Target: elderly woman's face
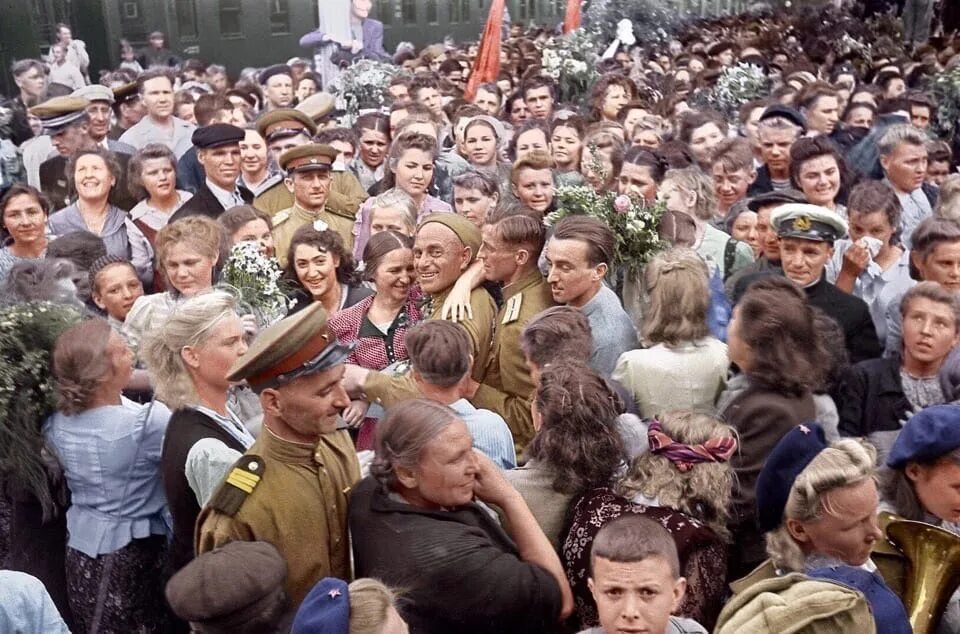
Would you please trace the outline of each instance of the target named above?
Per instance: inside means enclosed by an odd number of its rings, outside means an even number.
[[[105,199],[116,181],[103,157],[93,154],[82,155],[75,163],[74,180],[77,193],[80,199],[89,200]]]
[[[458,420],[449,425],[424,448],[417,465],[409,474],[398,473],[402,488],[401,493],[411,504],[425,508],[452,508],[467,504],[473,500],[478,463],[472,448],[472,438],[465,424]]]

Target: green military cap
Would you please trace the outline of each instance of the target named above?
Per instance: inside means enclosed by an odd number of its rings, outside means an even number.
[[[292,148],[283,153],[278,160],[280,168],[290,175],[297,172],[316,171],[330,171],[339,154],[336,149],[328,145],[311,143]]]
[[[62,96],[50,99],[29,109],[29,113],[39,118],[42,122],[45,134],[55,134],[81,118],[86,117],[86,108],[89,103],[85,98],[70,96]]]
[[[303,112],[290,108],[282,108],[269,111],[259,116],[256,122],[257,132],[268,141],[270,136],[277,132],[284,131],[288,132],[287,136],[291,136],[295,132],[306,131],[308,136],[316,134],[317,128],[312,119]]]
[[[115,102],[120,104],[127,103],[134,100],[139,97],[138,87],[136,82],[131,82],[126,84],[116,86],[112,89],[115,97]]]
[[[326,313],[320,302],[313,302],[306,308],[274,324],[259,334],[247,352],[238,359],[231,368],[227,379],[237,382],[245,379],[254,391],[281,386],[301,377],[324,371],[343,362],[353,349],[353,345],[340,344],[328,327]]]
[[[801,203],[788,203],[776,208],[771,215],[770,222],[776,229],[780,238],[793,238],[832,243],[847,234],[847,222],[836,213],[826,208],[816,205]]]
[[[452,230],[464,245],[471,248],[471,263],[475,260],[482,242],[482,236],[480,231],[475,224],[463,216],[453,213],[434,213],[427,216],[421,223],[420,228],[430,223],[440,223]]]

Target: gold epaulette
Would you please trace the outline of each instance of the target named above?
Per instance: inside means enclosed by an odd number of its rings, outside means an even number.
[[[247,498],[254,490],[260,481],[265,471],[265,464],[261,456],[251,455],[243,455],[234,465],[227,477],[208,502],[208,506],[226,515],[233,516],[238,512]]]

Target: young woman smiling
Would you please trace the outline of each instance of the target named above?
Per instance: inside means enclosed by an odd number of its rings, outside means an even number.
[[[16,263],[27,260],[43,258],[47,247],[46,224],[49,208],[49,201],[36,189],[26,184],[15,184],[0,199],[0,222],[8,237],[0,248],[0,286],[4,283],[10,270]]]
[[[290,243],[285,277],[297,287],[294,294],[295,305],[290,309],[290,315],[304,308],[314,301],[321,301],[329,318],[371,294],[371,290],[359,284],[355,263],[339,234],[330,230],[318,230],[309,224],[297,229]]]

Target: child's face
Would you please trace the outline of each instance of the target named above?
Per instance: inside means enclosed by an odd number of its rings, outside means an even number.
[[[605,632],[634,631],[661,634],[666,631],[670,616],[679,606],[686,588],[686,579],[674,578],[666,558],[655,556],[636,562],[616,562],[600,557],[594,557],[592,574],[588,584],[598,608],[600,624]]]

